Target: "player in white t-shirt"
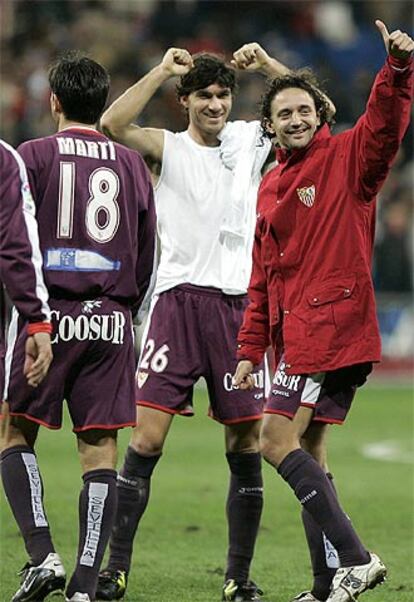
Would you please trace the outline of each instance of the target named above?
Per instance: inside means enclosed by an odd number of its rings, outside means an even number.
[[[264,371],[261,365],[255,374],[256,388],[249,393],[235,389],[230,378],[235,368],[236,337],[242,320],[251,268],[251,257],[255,220],[256,195],[263,165],[269,153],[270,143],[262,137],[259,122],[227,122],[236,85],[235,70],[216,55],[202,54],[192,57],[186,50],[170,48],[160,63],[112,104],[102,118],[102,126],[114,139],[161,163],[161,172],[155,191],[161,252],[154,295],[143,341],[137,376],[137,423],[118,480],[118,514],[110,545],[110,557],[107,569],[101,573],[97,593],[98,599],[111,600],[123,597],[130,567],[134,535],[148,501],[151,475],[159,458],[174,415],[192,415],[193,386],[200,377],[206,378],[210,402],[210,415],[225,426],[226,457],[230,468],[230,487],[227,502],[229,549],[222,600],[260,601],[261,591],[248,577],[262,509],[262,480],[258,438],[264,398]],[[180,76],[177,92],[179,101],[188,113],[188,129],[180,133],[137,126],[134,122],[158,88],[172,76]],[[289,71],[254,42],[244,46],[234,54],[234,67],[273,76]]]

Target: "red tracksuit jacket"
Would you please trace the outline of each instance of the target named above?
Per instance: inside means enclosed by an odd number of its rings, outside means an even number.
[[[290,153],[280,149],[277,155],[279,164],[264,177],[259,190],[258,217],[253,254],[253,269],[249,289],[249,303],[239,335],[238,357],[258,364],[270,342],[273,346],[277,360],[284,352],[287,374],[303,374],[331,370],[359,363],[379,361],[381,349],[371,271],[375,218],[375,198],[386,177],[409,123],[413,91],[413,61],[404,64],[389,57],[376,78],[364,113],[353,128],[332,137],[326,124],[319,130],[306,148]]]

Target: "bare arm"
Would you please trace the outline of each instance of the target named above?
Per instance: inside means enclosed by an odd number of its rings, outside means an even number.
[[[253,42],[244,45],[234,53],[232,63],[237,69],[250,72],[257,71],[270,78],[281,77],[287,75],[292,71],[287,67],[276,59],[269,56],[265,50],[257,43]],[[336,107],[330,98],[325,93],[321,92],[324,98],[329,105],[330,117],[334,116],[336,112]]]
[[[104,132],[117,141],[138,151],[144,155],[149,155],[158,161],[162,160],[164,137],[163,130],[154,128],[142,128],[134,123],[160,86],[171,77],[185,75],[193,65],[192,56],[185,49],[170,48],[165,54],[160,64],[155,67],[135,84],[128,89],[106,110],[101,119],[101,125]]]

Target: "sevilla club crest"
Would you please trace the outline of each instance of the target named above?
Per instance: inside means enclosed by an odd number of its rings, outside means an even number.
[[[144,385],[148,378],[149,374],[139,370],[136,376],[136,381],[139,388],[142,388],[143,384]]]
[[[308,207],[312,207],[314,205],[316,189],[315,190],[315,185],[308,186],[310,187],[297,188],[296,191],[301,202]]]

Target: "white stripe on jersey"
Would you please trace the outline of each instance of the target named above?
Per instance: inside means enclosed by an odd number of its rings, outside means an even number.
[[[30,190],[26,168],[22,159],[15,149],[1,139],[0,144],[2,144],[6,150],[10,152],[18,164],[21,183],[22,211],[26,226],[28,238],[31,246],[32,252],[31,259],[34,269],[36,281],[36,295],[41,302],[42,306],[42,312],[46,320],[50,321],[50,309],[48,303],[48,293],[44,281],[42,271],[42,258],[40,250],[37,223],[35,219],[36,209]]]
[[[15,307],[13,307],[11,319],[8,331],[8,336],[6,348],[5,365],[5,383],[3,395],[3,398],[6,402],[8,398],[8,390],[10,378],[11,366],[15,344],[17,339],[18,329],[18,319],[19,315]]]

